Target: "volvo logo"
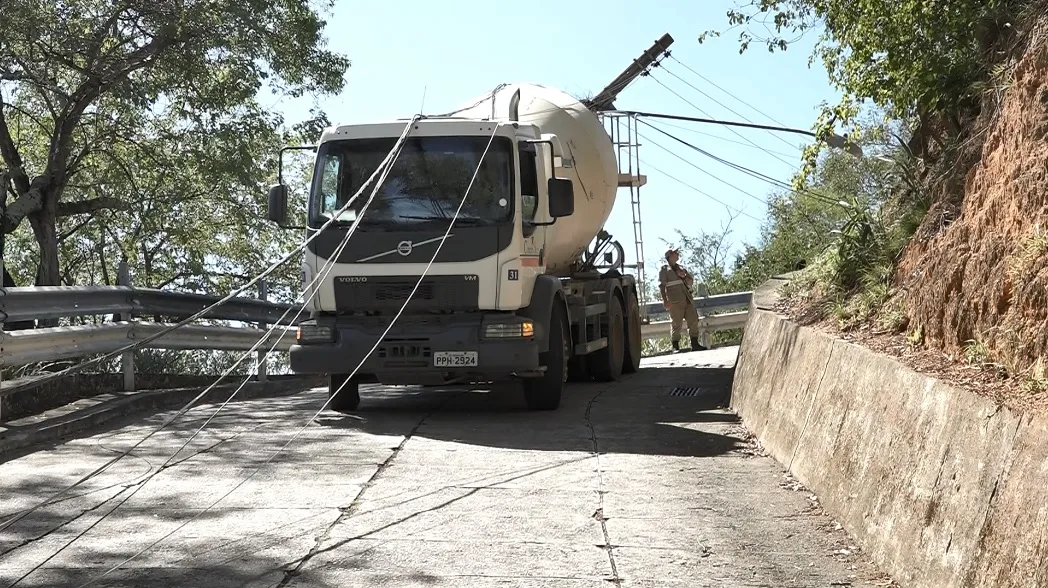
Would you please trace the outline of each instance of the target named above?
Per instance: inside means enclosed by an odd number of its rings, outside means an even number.
[[[415,246],[421,246],[436,243],[443,240],[445,237],[440,236],[414,243],[410,240],[400,241],[395,248],[372,255],[358,259],[356,263],[361,263],[370,261],[396,253],[404,257],[408,256],[412,253]],[[451,238],[455,234],[448,234],[446,238]]]
[[[367,282],[368,278],[364,276],[341,276],[337,278],[340,282],[347,283],[360,283]]]

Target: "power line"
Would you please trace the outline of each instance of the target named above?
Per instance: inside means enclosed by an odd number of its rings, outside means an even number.
[[[438,244],[429,262],[403,304],[388,326],[369,351],[337,389],[330,396],[320,409],[300,428],[292,438],[275,452],[265,461],[252,471],[250,475],[198,513],[171,531],[125,560],[115,565],[93,580],[83,584],[78,588],[83,588],[113,572],[173,535],[208,511],[250,480],[303,433],[352,379],[379,346],[399,319],[426,277],[448,237],[474,184],[484,160],[497,133],[498,129],[497,124],[489,139],[489,143],[480,157],[470,182],[448,227]]]
[[[656,77],[652,73],[648,75],[661,86],[706,116],[711,118],[711,115],[700,107],[667,85]],[[729,131],[776,159],[794,169],[796,164],[794,164],[776,155],[764,147],[759,145],[730,127],[727,127]]]
[[[736,95],[720,86],[683,62],[673,56],[673,60],[689,71],[739,102],[765,117],[769,120],[781,126],[786,126],[785,124],[752,105]]]
[[[174,460],[241,391],[253,376],[249,373],[237,388],[194,432],[182,445],[155,470],[146,475],[144,479],[135,483],[138,486],[114,506],[73,538],[10,585],[13,587],[43,566],[93,529],[132,498],[141,490],[157,475],[168,468]],[[398,159],[401,149],[397,150],[391,161],[387,159],[380,163],[381,174],[370,196],[361,209],[356,221],[348,230],[336,249],[305,288],[306,295],[295,316],[296,321],[311,301],[320,291],[312,287],[316,284],[324,280],[334,268],[342,252],[348,244],[365,212],[369,208],[386,178]],[[234,369],[264,341],[269,337],[290,312],[290,307],[279,320],[260,339],[208,388],[208,391],[215,386]],[[278,337],[269,350],[271,354],[280,341]]]
[[[710,95],[693,84],[684,79],[671,70],[663,66],[663,70],[673,77],[696,91],[712,101],[748,122],[753,122],[753,121]],[[779,135],[768,131],[773,137],[794,149],[802,151],[800,147],[787,141]]]
[[[776,209],[781,212],[785,210],[785,205],[782,203],[773,202],[762,199],[707,171],[694,163],[662,145],[645,137],[638,132],[637,134],[652,144],[668,152],[696,169],[713,178],[760,202],[770,208]],[[796,207],[794,211],[805,220],[814,226],[818,226],[820,223],[802,210]],[[838,204],[824,196],[809,192],[801,192],[801,194],[811,196],[823,202]],[[731,163],[724,160],[716,159],[725,163]]]
[[[327,258],[315,277],[306,286],[304,294],[306,295],[296,314],[295,319],[299,317],[309,303],[319,292],[312,286],[326,278],[335,267],[337,260],[356,230],[366,211],[371,204],[402,151],[403,143],[412,125],[408,124],[398,141],[355,195],[349,199],[343,208],[348,208],[375,178],[379,174],[378,181],[357,217],[332,255]],[[240,385],[170,457],[158,468],[147,475],[143,480],[131,485],[138,485],[135,489],[93,523],[11,585],[14,586],[44,565],[94,528],[129,500],[158,474],[166,469],[173,461],[240,392],[251,378],[251,374],[247,375]],[[290,307],[269,330],[223,374],[205,390],[203,394],[213,388],[269,337],[290,312]],[[271,354],[279,342],[279,337],[268,350]],[[24,517],[32,512],[35,508],[21,515]]]
[[[837,201],[823,195],[807,190],[797,190],[785,182],[743,166],[724,159],[710,153],[676,136],[645,121],[639,121],[647,126],[696,151],[703,155],[739,171],[778,187],[791,191],[806,194],[822,201],[828,204],[838,204]],[[673,152],[653,142],[653,143],[668,151]]]
[[[688,66],[677,58],[671,58],[683,68],[692,72],[708,84],[713,86],[754,111],[780,126],[786,126],[754,106],[743,100],[738,96],[733,93],[726,90],[707,78],[702,74]],[[678,80],[690,86],[700,93],[738,116],[748,123],[753,123],[743,114],[721,102],[692,84],[683,79],[663,65],[661,68]],[[773,135],[787,145],[795,149],[800,149],[798,146],[794,145],[779,135]]]
[[[140,340],[103,357],[112,356],[138,347],[162,335],[170,332],[196,319],[231,299],[288,261],[316,238],[344,212],[379,174],[382,168],[401,147],[412,126],[422,116],[415,116],[407,123],[401,136],[380,165],[355,194],[312,235],[290,253],[256,277],[243,287],[192,316],[162,331],[157,335]],[[216,385],[217,381],[192,399],[174,414],[149,433],[145,437],[117,456],[84,476],[72,484],[53,494],[41,502],[0,523],[0,531],[8,528],[15,523],[50,503],[54,499],[64,494],[103,472],[118,461],[128,455],[146,441],[183,415]],[[52,378],[41,378],[41,380],[48,381],[65,375],[75,368],[86,366],[102,360],[96,359],[55,373]],[[250,355],[251,351],[243,353],[242,358]]]
[[[730,211],[734,210],[738,214],[745,216],[759,222],[763,222],[762,219],[756,217],[740,209],[731,207],[731,206],[719,199],[684,181],[679,179],[672,175],[656,167],[643,159],[639,159],[640,163],[663,175],[708,198],[724,206]]]
[[[706,170],[692,161],[678,154],[674,151],[642,135],[638,132],[639,137],[672,155],[697,170],[719,182],[739,192],[744,195],[757,201],[764,205],[768,205],[767,201],[733,184]]]
[[[716,139],[737,145],[743,146],[749,148],[759,148],[749,143],[738,141],[712,133],[707,132],[667,122],[663,120],[658,120],[659,124],[692,133],[697,134]],[[785,157],[791,157],[791,155],[769,149],[766,151]]]
[[[670,133],[659,128],[652,124],[645,121],[640,121],[645,125],[673,139],[678,141],[703,155],[748,175],[755,178],[760,179],[777,187],[792,189],[789,185],[777,179],[716,156],[692,144],[678,138]]]

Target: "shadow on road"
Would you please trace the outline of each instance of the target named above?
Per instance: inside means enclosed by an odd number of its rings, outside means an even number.
[[[165,460],[175,445],[209,417],[214,406],[186,415],[182,430],[161,438],[117,464],[107,477],[77,490],[70,498],[35,513],[0,535],[0,560],[7,556],[9,568],[0,568],[0,587],[8,585],[37,564],[54,565],[31,574],[17,586],[72,586],[95,576],[200,513],[201,523],[174,536],[143,559],[153,564],[143,569],[117,571],[101,583],[108,586],[179,585],[206,576],[208,586],[276,585],[297,561],[287,555],[308,553],[323,522],[323,508],[296,515],[289,508],[286,521],[274,514],[250,529],[223,508],[202,513],[198,510],[246,474],[251,464],[275,451],[327,399],[321,390],[295,396],[236,403],[211,422],[189,454],[201,452],[202,463],[189,463],[148,485],[140,499],[91,527],[109,508],[101,505]],[[557,411],[534,412],[527,409],[519,386],[507,385],[489,389],[453,388],[365,388],[360,412],[350,416],[324,411],[312,429],[335,434],[307,435],[273,466],[301,464],[306,472],[314,457],[360,451],[358,433],[399,437],[414,430],[414,460],[439,465],[456,450],[460,460],[474,459],[465,446],[517,450],[523,453],[475,452],[481,466],[524,470],[522,477],[583,458],[595,450],[604,455],[712,457],[730,454],[743,445],[733,433],[736,417],[727,412],[733,369],[672,366],[648,367],[615,383],[572,383]],[[155,414],[128,430],[60,446],[36,459],[37,470],[4,482],[1,514],[11,516],[71,482],[71,472],[60,466],[65,460],[108,458],[137,439],[164,417]],[[554,463],[528,464],[525,451],[576,453]],[[222,453],[226,437],[239,434],[249,437],[257,455],[249,454],[246,446]],[[256,490],[268,501],[279,486],[262,477]],[[214,525],[229,526],[220,538],[196,535]],[[81,533],[86,534],[49,562],[46,558]],[[229,484],[203,483],[214,473],[222,472]],[[335,585],[313,577],[308,585]],[[317,450],[302,449],[322,440]],[[196,569],[176,567],[190,561]],[[349,563],[366,569],[367,561]],[[82,464],[91,469],[97,461]]]
[[[691,457],[710,457],[732,452],[743,445],[738,437],[726,434],[728,426],[739,421],[735,415],[723,409],[729,404],[733,368],[648,367],[615,383],[569,383],[558,411],[538,412],[527,410],[520,386],[509,384],[488,389],[466,388],[362,388],[362,404],[357,413],[346,416],[326,410],[316,421],[322,427],[351,429],[378,435],[404,434],[402,420],[390,417],[429,414],[415,436],[442,441],[506,449],[560,452],[593,452],[595,442],[598,452]],[[669,394],[675,388],[683,389],[685,396]]]

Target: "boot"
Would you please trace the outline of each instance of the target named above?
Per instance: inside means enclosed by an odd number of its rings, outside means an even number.
[[[676,341],[672,341],[672,345],[673,349],[676,353],[680,351],[680,342],[675,340]]]
[[[698,337],[692,335],[691,340],[691,347],[692,351],[703,351],[708,349],[699,343]]]

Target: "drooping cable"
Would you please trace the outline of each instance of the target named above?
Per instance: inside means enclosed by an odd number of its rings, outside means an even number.
[[[745,141],[763,151],[772,157],[792,168],[796,168],[796,164],[786,160],[776,155],[759,144],[754,142],[745,136],[730,127],[725,127],[731,132]],[[665,89],[673,94],[694,108],[705,116],[710,117],[708,113],[696,104],[669,86],[653,75],[649,75],[653,80]]]
[[[719,157],[646,121],[640,120],[641,123],[701,154],[716,161],[752,177],[756,178],[783,189],[800,193],[810,196],[825,203],[837,205],[836,201],[824,195],[816,193],[806,189],[796,190],[787,183],[767,175]],[[665,150],[672,152],[664,147],[659,146]],[[746,193],[750,196],[754,195]]]
[[[51,495],[43,501],[0,523],[0,531],[3,531],[26,516],[48,504],[53,500],[101,473],[129,454],[154,435],[162,430],[179,418],[200,400],[213,386],[196,396],[139,441],[122,453],[84,476],[72,484]],[[311,236],[307,239],[281,262],[271,267],[267,272],[271,272],[306,246],[345,212],[385,168],[402,147],[413,124],[421,117],[416,115],[405,127],[399,139],[371,176],[364,182],[360,189]],[[220,301],[193,316],[201,315],[224,302]],[[187,324],[193,317],[189,318],[178,324]],[[234,297],[238,292],[226,297],[225,301]],[[359,214],[358,219],[351,228],[356,227],[359,222]],[[249,356],[251,352],[244,352],[243,357]],[[256,277],[249,285],[261,278]],[[179,326],[175,325],[168,332]]]
[[[786,212],[785,204],[762,199],[710,172],[672,150],[638,133],[639,137],[674,156],[690,166],[720,182],[780,213]],[[818,226],[822,224],[801,209],[797,208],[793,211],[813,226]],[[830,203],[829,198],[810,192],[803,191],[794,193],[815,197],[819,202]],[[699,193],[709,197],[706,193],[662,171],[661,173]],[[740,209],[739,213],[754,219],[754,216],[743,213]],[[839,203],[833,202],[831,203],[839,207]]]
[[[237,388],[161,466],[133,484],[137,487],[104,514],[9,586],[12,588],[42,567],[48,562],[89,532],[133,497],[157,475],[168,468],[171,463],[241,391],[253,375],[249,373]],[[330,258],[326,259],[320,270],[304,289],[306,295],[296,314],[295,319],[299,317],[309,303],[319,292],[312,286],[323,281],[329,275],[364,215],[383,185],[388,174],[395,164],[400,152],[399,147],[394,153],[392,160],[385,166],[368,199],[360,210],[356,220],[349,229]],[[213,388],[241,362],[257,348],[260,343],[266,340],[278,325],[274,325],[258,342],[216,381],[205,392]],[[269,354],[274,351],[280,340],[278,337],[269,350]],[[283,321],[292,308],[289,308],[279,320]]]
[[[725,104],[721,102],[693,84],[684,79],[671,70],[663,66],[663,71],[691,88],[705,97],[746,121],[752,123],[753,121]],[[784,139],[781,135],[768,131],[774,138],[796,150],[803,151],[801,147]],[[674,60],[680,63],[679,60]]]
[[[272,454],[264,462],[254,469],[250,475],[198,513],[171,531],[130,557],[110,568],[100,576],[83,584],[78,588],[85,588],[145,553],[204,514],[250,480],[302,434],[327,407],[330,403],[352,379],[379,346],[396,323],[420,287],[447,239],[465,203],[478,175],[493,141],[498,131],[498,125],[496,125],[483,152],[457,209],[430,260],[403,304],[393,319],[369,351],[353,370],[339,388],[331,394],[325,402],[295,434],[291,439]]]
[[[677,124],[670,123],[664,120],[658,120],[659,125],[695,134],[748,148],[754,149],[765,150],[748,143],[728,138],[713,133],[707,132]],[[791,157],[791,155],[778,151],[768,149],[767,151],[785,157]]]
[[[697,164],[674,151],[638,132],[637,135],[647,143],[655,146],[668,153],[693,168],[716,181],[742,194],[763,204],[768,204],[765,200],[742,188],[710,172]]]
[[[665,176],[707,198],[724,206],[729,212],[733,211],[738,214],[759,222],[763,220],[738,208],[733,207],[721,200],[698,188],[693,185],[682,180],[656,167],[645,160],[642,159],[639,161],[649,168]]]
[[[771,121],[781,126],[786,126],[785,124],[749,103],[744,100],[735,94],[727,90],[700,73],[696,70],[675,57],[671,56],[671,59],[698,77],[731,97]]]
[[[243,293],[302,251],[347,209],[352,201],[348,201],[345,205],[300,245],[242,286],[216,302],[177,323],[133,343],[93,359],[75,365],[60,371],[11,388],[8,392],[22,391],[38,387],[55,380],[77,373],[91,366],[113,358],[126,352],[135,350],[184,326],[198,319]],[[422,116],[417,114],[406,126],[407,129]]]

